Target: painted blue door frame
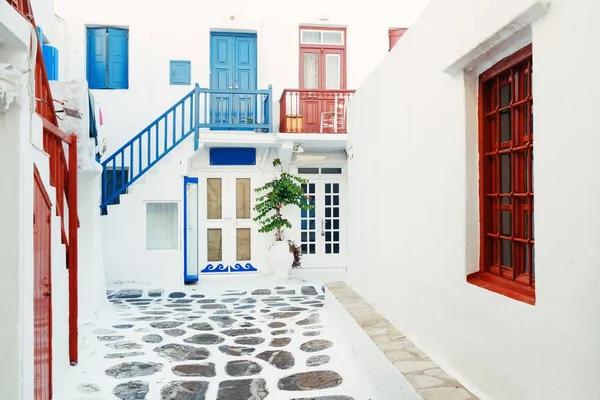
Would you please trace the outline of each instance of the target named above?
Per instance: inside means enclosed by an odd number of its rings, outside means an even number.
[[[252,91],[256,90],[257,82],[257,45],[256,34],[252,33],[230,32],[211,32],[210,45],[210,60],[211,70],[210,89],[222,92],[212,95],[210,101],[210,117],[211,125],[217,125],[213,129],[223,129],[252,130],[252,128],[234,127],[220,127],[219,125],[255,124],[259,119],[264,121],[264,111],[266,103],[265,99],[253,94]]]
[[[196,282],[199,280],[198,265],[198,249],[199,245],[198,240],[198,178],[184,176],[183,183],[183,226],[184,248],[184,283]]]

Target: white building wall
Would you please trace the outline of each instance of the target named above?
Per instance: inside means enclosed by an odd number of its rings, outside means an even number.
[[[596,183],[600,168],[595,157],[600,143],[595,125],[600,59],[590,50],[595,44],[600,5],[596,0],[552,0],[545,17],[543,3],[535,0],[452,1],[434,0],[377,70],[361,86],[349,109],[349,145],[353,147],[354,157],[349,163],[350,218],[349,283],[381,312],[421,346],[431,357],[483,399],[595,399],[600,391],[600,355],[598,315],[600,311],[599,264],[600,217],[597,212],[600,196]],[[533,39],[535,123],[535,171],[536,303],[534,307],[466,283],[466,275],[479,269],[478,180],[476,74]],[[466,64],[474,69],[470,72],[445,73],[447,67]],[[532,26],[511,36],[518,25],[534,19]]]
[[[41,119],[34,113],[35,99],[29,95],[33,92],[35,55],[30,55],[30,39],[36,45],[34,30],[30,23],[5,2],[0,2],[0,63],[9,63],[23,71],[20,84],[7,83],[16,89],[17,98],[7,106],[3,101],[0,110],[0,136],[2,143],[0,150],[0,165],[4,195],[0,199],[0,253],[2,277],[0,281],[0,289],[6,298],[0,305],[0,313],[3,319],[3,327],[0,331],[0,352],[2,359],[0,366],[0,383],[2,399],[34,399],[34,316],[33,310],[34,274],[33,219],[34,199],[34,162],[38,168],[45,187],[53,204],[51,225],[52,321],[52,354],[53,386],[57,388],[64,378],[69,367],[68,346],[68,275],[65,258],[65,246],[61,243],[60,218],[56,216],[55,207],[56,200],[54,188],[50,186],[48,156],[43,150]]]
[[[191,90],[193,86],[169,86],[169,60],[191,60],[192,82],[199,82],[202,87],[209,87],[210,57],[210,29],[255,30],[258,38],[258,88],[266,89],[269,84],[273,85],[276,130],[278,125],[278,102],[284,88],[299,88],[299,24],[314,24],[347,26],[347,85],[349,89],[356,88],[385,56],[388,49],[388,27],[405,26],[410,24],[429,0],[397,1],[377,0],[366,10],[347,6],[347,2],[340,0],[323,1],[311,0],[303,2],[295,9],[285,2],[272,0],[250,3],[240,0],[229,0],[216,3],[200,3],[190,0],[173,3],[166,7],[164,3],[150,3],[140,0],[125,2],[114,0],[97,3],[82,2],[75,0],[58,0],[56,4],[57,13],[67,21],[68,51],[62,51],[60,62],[66,69],[66,79],[77,79],[86,76],[86,25],[124,26],[129,28],[129,90],[95,90],[94,95],[102,104],[109,155]]]

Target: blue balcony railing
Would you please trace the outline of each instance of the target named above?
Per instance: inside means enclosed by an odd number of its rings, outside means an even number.
[[[102,162],[103,171],[102,180],[102,198],[101,207],[103,215],[107,213],[107,205],[118,204],[120,195],[126,192],[127,188],[132,184],[190,135],[194,134],[194,149],[198,149],[201,130],[224,131],[273,132],[272,109],[272,86],[265,90],[226,90],[201,88],[197,83],[195,88],[120,148]]]

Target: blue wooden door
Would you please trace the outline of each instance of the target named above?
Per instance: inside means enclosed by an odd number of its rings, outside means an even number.
[[[253,123],[256,119],[255,111],[256,95],[251,92],[256,90],[257,71],[256,34],[240,33],[212,32],[211,37],[211,80],[210,88],[225,92],[211,95],[210,105],[211,123],[214,129],[236,129],[236,125]]]

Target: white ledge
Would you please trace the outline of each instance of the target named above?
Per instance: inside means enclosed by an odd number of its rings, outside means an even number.
[[[550,2],[546,0],[539,0],[525,10],[501,29],[489,37],[450,65],[443,71],[449,74],[455,75],[466,69],[470,69],[477,61],[481,57],[500,44],[505,41],[524,28],[529,26],[535,21],[546,14],[550,6]]]

